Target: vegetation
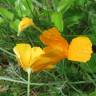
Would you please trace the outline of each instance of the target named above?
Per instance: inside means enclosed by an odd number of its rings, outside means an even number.
[[[95,45],[96,43],[96,0],[0,0],[0,96],[26,96],[26,94],[27,74],[19,67],[18,66],[17,61],[15,57],[15,55],[13,51],[13,47],[18,43],[28,43],[35,46],[43,46],[42,42],[40,41],[38,37],[40,33],[39,31],[34,28],[30,27],[25,30],[19,35],[21,36],[17,36],[18,32],[18,25],[22,18],[25,17],[30,17],[41,30],[45,30],[54,26],[58,28],[58,29],[61,33],[69,42],[75,37],[81,35],[88,36],[91,40],[93,45]],[[83,63],[70,61],[65,59],[59,62],[53,70],[48,71],[44,71],[37,73],[33,73],[31,76],[31,92],[32,96],[96,96],[96,54],[94,53],[93,52],[91,59],[87,63]]]

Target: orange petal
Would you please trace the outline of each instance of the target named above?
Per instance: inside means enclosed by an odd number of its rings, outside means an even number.
[[[44,54],[38,58],[36,62],[32,64],[32,68],[33,72],[42,71],[43,70],[50,69],[54,68],[55,63],[56,64],[61,60],[67,57],[63,54],[62,53],[62,49],[60,49],[55,47],[51,48],[53,47],[46,47],[42,50],[44,50],[45,54]]]
[[[92,52],[92,44],[89,38],[84,36],[79,36],[81,37],[74,38],[71,42],[69,46],[68,57],[69,60],[83,62],[87,62],[89,59],[90,61],[90,59]]]
[[[62,37],[58,30],[54,27],[50,29],[46,31],[45,30],[41,36],[40,34],[40,39],[45,45],[50,46],[50,47],[56,49],[54,48],[59,49],[56,51],[60,52],[60,55],[62,51],[62,55],[67,57],[68,53],[68,44],[67,40]]]
[[[58,43],[67,43],[67,41],[63,38],[58,30],[54,27],[52,28],[51,28],[43,32],[44,33],[40,35],[40,39],[44,44],[49,46],[50,45],[54,45]]]
[[[49,57],[56,60],[57,62],[67,57],[67,51],[62,48],[63,47],[57,46],[55,47],[46,47],[43,49],[45,52],[45,56]],[[66,51],[66,52],[65,53],[65,51]]]
[[[54,60],[52,58],[46,57],[42,55],[43,56],[39,57],[37,61],[33,64],[32,65],[32,72],[44,71],[42,70],[44,70],[53,68],[54,64],[56,64],[56,62],[54,62]]]

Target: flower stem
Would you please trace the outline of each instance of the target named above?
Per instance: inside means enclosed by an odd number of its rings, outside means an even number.
[[[33,27],[41,33],[42,33],[42,31],[38,26],[34,25]]]
[[[28,80],[27,91],[27,96],[30,96],[30,80],[31,70],[28,70]]]

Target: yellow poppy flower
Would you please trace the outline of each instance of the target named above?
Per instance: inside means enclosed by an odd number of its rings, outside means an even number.
[[[34,25],[33,20],[27,17],[24,17],[20,22],[18,27],[18,31],[19,33],[23,31],[24,31],[24,29],[32,25]]]
[[[89,38],[84,36],[81,36],[77,37],[73,39],[72,40],[69,46],[68,57],[69,60],[83,62],[87,62],[89,59],[90,61],[90,59],[92,52],[92,44]]]
[[[19,64],[24,70],[28,72],[28,71],[30,68],[32,72],[36,72],[48,69],[50,69],[54,68],[54,64],[56,64],[58,60],[57,61],[55,57],[54,59],[55,54],[53,55],[54,54],[50,52],[50,53],[45,52],[45,49],[41,49],[40,47],[34,47],[30,48],[32,47],[28,44],[18,44],[13,48],[15,49],[13,49],[15,53],[18,60]]]
[[[31,69],[33,63],[37,60],[40,55],[44,54],[44,52],[40,47],[36,47],[30,48],[32,47],[28,44],[17,44],[15,48],[14,46],[14,49],[13,49],[15,53],[21,67],[26,71],[29,69]],[[33,72],[33,69],[32,70]]]

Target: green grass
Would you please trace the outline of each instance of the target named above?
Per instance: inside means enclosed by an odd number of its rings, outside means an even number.
[[[92,41],[93,44],[96,44],[96,1],[94,0],[22,0],[18,3],[13,0],[0,0],[0,8],[3,7],[4,9],[0,11],[0,91],[0,96],[26,96],[26,85],[27,75],[23,70],[18,67],[13,51],[13,47],[18,43],[24,42],[25,43],[29,43],[33,45],[43,46],[38,37],[40,33],[34,29],[32,28],[27,28],[18,38],[17,35],[17,26],[22,17],[27,16],[32,18],[33,20],[42,30],[47,29],[53,26],[55,26],[60,30],[62,35],[69,41],[73,38],[80,35],[85,35],[89,37]],[[85,64],[77,62],[74,62],[66,60],[59,62],[55,69],[49,71],[45,71],[38,73],[33,73],[31,76],[31,92],[32,96],[96,96],[96,54],[94,54],[89,62]],[[5,15],[4,10],[6,10],[6,14]],[[23,7],[23,6],[25,6],[25,11]],[[2,90],[5,88],[7,90]]]

